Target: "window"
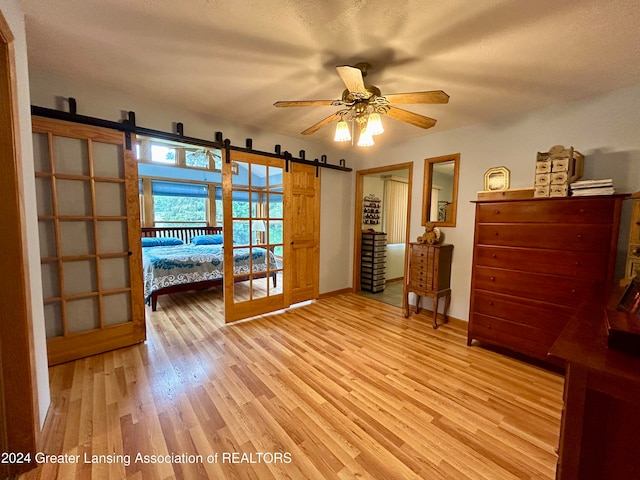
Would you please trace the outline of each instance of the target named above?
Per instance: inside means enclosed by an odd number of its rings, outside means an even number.
[[[210,164],[209,159],[208,150],[199,150],[185,149],[185,165],[189,167],[202,168],[208,169]]]
[[[408,183],[391,180],[385,180],[384,185],[384,205],[383,209],[384,219],[384,227],[387,234],[387,244],[398,244],[406,242],[406,214],[408,202]]]
[[[176,148],[171,147],[163,145],[152,144],[150,147],[150,157],[152,162],[162,163],[169,164],[176,164],[177,156],[176,152]]]
[[[153,211],[154,226],[206,226],[208,222],[208,185],[162,181],[152,181]]]
[[[135,143],[134,150],[136,159],[142,162],[174,166],[184,168],[197,169],[201,169],[220,172],[222,168],[222,155],[220,150],[175,143],[176,142],[163,142],[162,140],[143,137],[138,137],[138,141]]]

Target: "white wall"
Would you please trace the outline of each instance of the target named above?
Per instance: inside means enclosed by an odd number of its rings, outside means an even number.
[[[288,151],[297,157],[300,150],[305,150],[307,159],[315,159],[326,153],[328,164],[338,164],[340,159],[346,156],[344,152],[333,151],[323,146],[261,131],[251,127],[233,123],[210,116],[199,114],[173,105],[163,104],[161,100],[151,102],[144,99],[106,90],[93,85],[86,85],[42,72],[31,71],[31,104],[43,107],[68,110],[66,98],[72,97],[77,100],[79,114],[116,121],[126,118],[126,111],[136,112],[136,123],[141,126],[163,131],[174,131],[174,122],[183,122],[185,136],[214,140],[215,132],[220,130],[233,145],[244,146],[246,137],[252,138],[254,149],[273,153],[276,144],[281,145],[282,151]],[[345,238],[351,238],[353,229],[353,174],[337,170],[321,169],[320,294],[350,287],[352,283],[351,270],[353,259],[353,241],[345,242]],[[352,164],[347,156],[347,167]]]
[[[23,166],[22,177],[23,205],[26,223],[27,241],[25,246],[28,260],[28,272],[31,289],[31,310],[33,322],[34,359],[36,370],[36,384],[41,427],[44,422],[50,403],[50,395],[43,307],[36,203],[35,198],[35,184],[31,135],[30,101],[24,15],[14,0],[0,3],[0,9],[14,36],[13,44],[15,56],[19,130],[18,134]]]
[[[483,189],[483,173],[491,167],[506,166],[511,171],[511,188],[532,188],[536,153],[558,144],[571,146],[586,155],[584,179],[612,177],[617,191],[628,193],[640,190],[640,84],[604,96],[542,109],[493,122],[430,135],[402,145],[398,145],[378,151],[370,151],[369,157],[359,162],[358,168],[370,168],[385,165],[390,157],[397,161],[414,161],[411,230],[410,238],[417,237],[423,230],[421,223],[422,187],[425,158],[457,153],[461,153],[457,223],[456,228],[442,228],[446,242],[454,245],[453,259],[451,316],[461,319],[468,319],[474,220],[474,205],[470,202],[477,198],[477,192]],[[623,265],[626,256],[624,244],[628,239],[629,202],[625,202],[618,252],[617,265]],[[620,266],[616,272],[621,275]]]

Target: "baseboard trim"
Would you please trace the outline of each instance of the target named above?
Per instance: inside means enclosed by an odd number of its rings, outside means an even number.
[[[329,298],[335,296],[347,293],[353,293],[354,291],[352,287],[347,287],[349,288],[346,288],[329,292],[326,292],[319,294],[319,299]]]

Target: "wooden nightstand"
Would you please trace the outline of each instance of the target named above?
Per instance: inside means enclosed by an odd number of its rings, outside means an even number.
[[[453,245],[440,244],[434,245],[410,243],[409,262],[406,276],[405,295],[405,306],[404,316],[408,317],[410,312],[409,297],[410,292],[416,293],[416,314],[420,309],[420,301],[422,296],[427,296],[432,298],[434,305],[433,329],[438,327],[437,320],[439,299],[445,296],[445,304],[443,312],[444,322],[447,323],[447,313],[451,300],[450,277]]]

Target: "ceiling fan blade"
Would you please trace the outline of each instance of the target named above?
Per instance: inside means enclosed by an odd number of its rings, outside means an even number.
[[[337,66],[336,69],[338,74],[343,82],[347,88],[351,93],[367,93],[364,83],[363,79],[362,72],[359,68],[354,67],[345,65],[346,66]]]
[[[395,107],[391,106],[387,112],[386,115],[400,121],[414,125],[421,128],[427,129],[432,127],[436,124],[436,120],[431,118],[408,111]]]
[[[388,94],[383,96],[392,104],[444,104],[449,102],[449,96],[444,91],[440,90],[434,91],[414,92],[408,93]]]
[[[316,106],[330,106],[335,105],[336,100],[301,100],[299,101],[278,101],[274,103],[274,107],[293,107]]]
[[[338,113],[334,113],[301,132],[304,135],[309,135],[317,131],[335,120],[337,120],[341,117]]]

